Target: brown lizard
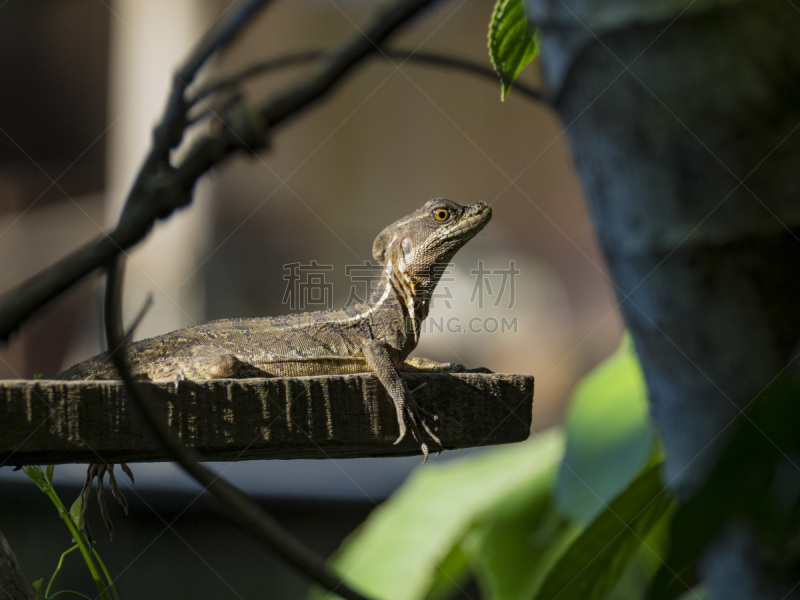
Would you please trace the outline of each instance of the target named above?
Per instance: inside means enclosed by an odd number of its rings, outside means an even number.
[[[439,197],[427,202],[421,208],[384,229],[373,243],[373,256],[382,269],[381,281],[368,302],[345,309],[260,318],[222,319],[178,330],[131,344],[127,350],[127,359],[134,375],[138,380],[173,381],[218,378],[275,377],[373,372],[386,389],[395,405],[399,429],[398,443],[403,439],[409,426],[426,459],[428,454],[427,438],[441,447],[440,441],[423,420],[401,371],[464,371],[461,365],[407,357],[418,344],[422,322],[428,315],[432,294],[444,268],[458,250],[487,224],[491,217],[491,210],[484,202],[462,205]],[[56,375],[55,379],[118,379],[117,373],[106,352],[76,365]]]

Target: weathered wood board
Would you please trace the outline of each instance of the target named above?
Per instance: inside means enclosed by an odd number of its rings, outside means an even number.
[[[410,431],[402,443],[394,445],[398,432],[395,409],[378,380],[370,374],[285,378],[223,379],[175,384],[138,383],[161,409],[172,430],[186,445],[195,449],[204,460],[233,460],[393,456],[419,454],[420,450]],[[0,465],[53,464],[83,462],[131,462],[171,460],[167,453],[145,423],[121,382],[109,381],[0,380]],[[462,373],[454,374],[405,374],[418,406],[427,414],[426,422],[435,430],[445,449],[518,442],[529,437],[532,415],[533,377],[526,375]]]

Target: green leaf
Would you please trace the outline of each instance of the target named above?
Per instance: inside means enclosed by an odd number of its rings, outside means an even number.
[[[22,470],[42,491],[46,492],[52,488],[51,484],[41,467],[37,465],[22,466]]]
[[[431,586],[425,596],[425,600],[446,600],[451,597],[454,587],[458,585],[465,579],[468,572],[468,565],[467,558],[460,545],[456,545],[448,555],[438,566],[436,576]]]
[[[82,504],[82,496],[79,495],[73,503],[69,511],[69,516],[71,520],[78,529],[82,531],[82,518],[81,514]]]
[[[55,465],[51,464],[46,466],[46,470],[45,473],[48,481],[52,484],[54,471],[54,466]]]
[[[556,504],[562,512],[579,523],[588,524],[615,497],[627,486],[653,457],[656,447],[656,434],[650,418],[643,375],[630,339],[626,336],[617,352],[582,380],[573,396],[571,408],[566,425],[566,452],[558,477],[555,493]]]
[[[505,99],[514,81],[523,68],[529,64],[537,55],[539,50],[538,35],[533,30],[527,19],[524,0],[497,0],[491,17],[488,38],[489,55],[493,65],[501,80],[502,86],[502,99]]]
[[[549,573],[536,598],[543,600],[555,598],[562,600],[602,600],[616,583],[636,550],[641,546],[646,535],[665,515],[672,505],[672,501],[661,485],[657,465],[647,469],[595,519],[571,545]]]
[[[654,575],[661,566],[669,546],[669,526],[674,512],[671,507],[668,512],[645,537],[626,565],[620,577],[607,596],[607,600],[628,600],[632,598],[645,598],[646,594]]]
[[[529,600],[541,584],[549,570],[577,533],[576,528],[572,526],[553,508],[551,494],[552,485],[532,486],[511,494],[497,503],[465,538],[463,545],[472,565],[472,569],[486,597],[495,600]],[[548,483],[553,481],[554,472],[549,474]]]
[[[499,501],[515,491],[531,486],[548,487],[563,451],[561,431],[552,431],[537,436],[536,440],[480,452],[468,459],[456,459],[419,468],[388,501],[374,511],[356,533],[349,538],[334,560],[335,569],[355,587],[371,597],[392,600],[423,600],[434,590],[442,597],[456,586],[458,579],[454,551],[476,521],[494,510]],[[466,569],[465,562],[461,561],[459,569]]]
[[[34,592],[34,596],[35,600],[40,600],[43,596],[42,588],[43,582],[43,578],[38,579],[32,582],[32,588]]]

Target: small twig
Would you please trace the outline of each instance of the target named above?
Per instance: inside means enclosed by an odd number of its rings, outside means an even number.
[[[490,80],[496,84],[499,80],[497,73],[491,68],[472,61],[465,60],[458,57],[425,52],[391,51],[386,51],[387,58],[423,63],[435,66],[465,71]],[[512,86],[513,90],[522,94],[532,101],[545,102],[543,92],[516,79]]]
[[[193,106],[213,94],[233,88],[256,76],[290,67],[307,64],[318,60],[326,54],[324,50],[304,51],[276,58],[268,59],[250,65],[231,75],[209,83],[197,89],[191,102]],[[379,53],[374,53],[372,57],[424,64],[467,72],[492,81],[498,83],[498,76],[492,68],[478,63],[453,56],[421,51],[393,50],[386,49]],[[513,89],[533,101],[542,102],[544,98],[542,92],[517,80],[513,85]],[[211,109],[211,113],[217,112]]]
[[[124,335],[124,339],[126,342],[131,340],[136,330],[141,324],[152,305],[154,298],[152,292],[149,292],[142,307],[139,312],[133,320]]]
[[[196,452],[186,447],[173,436],[163,418],[155,409],[152,400],[137,387],[125,357],[121,317],[121,306],[120,281],[116,265],[112,265],[108,270],[105,303],[105,326],[108,347],[116,349],[111,354],[111,358],[134,401],[142,413],[148,424],[181,467],[220,501],[226,509],[224,514],[240,526],[243,530],[274,550],[303,573],[326,589],[348,600],[369,600],[364,596],[349,588],[345,582],[328,569],[325,562],[295,538],[246,494],[215,473],[199,463]]]
[[[337,51],[325,54],[328,58],[316,74],[289,91],[267,102],[252,112],[251,123],[257,121],[271,130],[289,121],[320,100],[335,88],[345,74],[381,47],[394,31],[436,0],[404,0],[392,6],[374,20],[372,24]],[[198,140],[190,150],[187,157],[174,173],[176,181],[186,190],[190,190],[200,176],[227,157],[236,150],[245,149],[251,152],[258,149],[251,145],[255,142],[251,136],[244,140],[241,133],[231,128],[226,128],[216,136],[207,136]]]
[[[200,41],[189,58],[177,72],[176,75],[186,86],[192,81],[199,70],[214,53],[225,48],[228,44],[232,42],[243,28],[250,23],[255,15],[273,0],[247,0],[238,8],[232,9],[231,18],[219,21]]]
[[[145,162],[145,167],[157,161],[167,162],[169,150],[179,144],[186,128],[186,113],[188,106],[185,96],[185,90],[193,81],[198,71],[214,53],[225,48],[261,9],[265,8],[272,0],[247,0],[237,8],[231,9],[230,17],[219,21],[206,34],[195,47],[188,59],[174,72],[172,86],[162,118],[155,128],[153,145]],[[143,167],[139,175],[150,170]]]
[[[188,114],[187,119],[187,126],[192,126],[205,119],[211,116],[215,116],[223,121],[232,109],[243,102],[244,96],[240,93],[235,93],[210,106],[206,105],[203,110],[195,110],[193,114]]]
[[[342,76],[354,66],[381,48],[383,44],[396,29],[414,17],[423,9],[431,4],[436,0],[406,0],[389,7],[384,13],[376,18],[372,25],[337,52],[333,53],[318,75],[306,83],[266,104],[260,111],[263,118],[273,127],[277,124],[294,117],[330,92],[341,80]]]
[[[266,59],[248,66],[230,76],[203,85],[196,90],[190,90],[191,99],[190,104],[194,106],[211,95],[231,88],[257,75],[272,71],[280,70],[291,67],[310,63],[319,59],[326,52],[322,50],[309,50],[298,52],[275,58]]]

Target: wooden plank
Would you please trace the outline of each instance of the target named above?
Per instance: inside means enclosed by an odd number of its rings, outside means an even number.
[[[376,377],[370,374],[347,375],[286,378],[221,379],[175,384],[139,384],[160,407],[171,428],[187,445],[196,449],[204,460],[231,460],[395,456],[421,453],[410,432],[401,444],[393,445],[399,431],[394,407]],[[53,464],[83,462],[121,462],[162,461],[170,459],[141,417],[121,382],[108,381],[0,380],[0,465]],[[462,373],[454,374],[405,374],[415,399],[447,449],[523,441],[529,436],[532,415],[533,377],[526,375]]]

